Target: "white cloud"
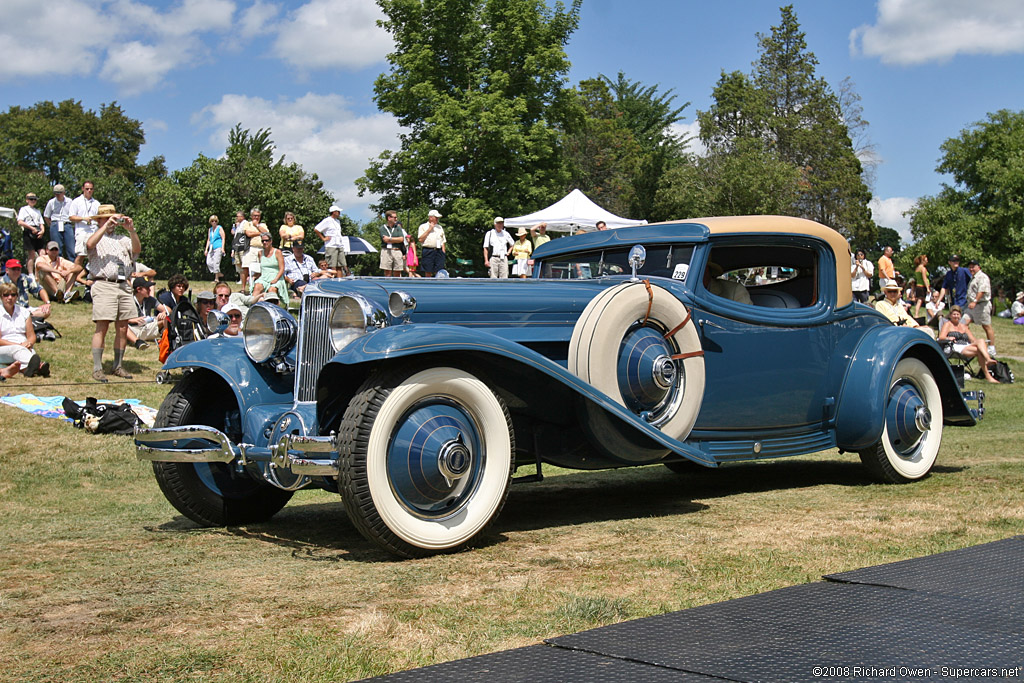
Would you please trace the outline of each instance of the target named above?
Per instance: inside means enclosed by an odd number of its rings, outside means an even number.
[[[281,26],[274,48],[275,55],[296,67],[309,69],[338,68],[358,69],[381,61],[392,48],[390,36],[382,29],[376,26],[376,20],[385,18],[373,0],[311,0],[289,15],[289,19]]]
[[[3,59],[0,59],[0,82],[21,78],[34,78],[55,75],[78,75],[92,73],[99,61],[100,48],[109,38],[107,20],[97,11],[96,4],[70,0],[56,0],[45,2],[34,0],[5,0],[3,6],[4,18],[0,26],[0,43],[5,46]],[[47,40],[40,32],[52,26],[74,26],[74,36],[59,40]],[[37,36],[37,40],[26,41],[26,35]]]
[[[170,129],[166,121],[159,119],[151,119],[144,122],[143,128],[147,132],[155,131],[166,132]]]
[[[263,34],[268,32],[271,20],[276,17],[280,9],[277,5],[256,0],[250,7],[243,11],[238,31],[239,35],[250,37]]]
[[[354,181],[363,174],[371,157],[376,157],[386,148],[397,149],[400,127],[392,116],[383,113],[357,117],[350,109],[348,101],[342,95],[320,95],[309,93],[294,100],[282,99],[272,101],[262,98],[231,94],[223,96],[219,102],[206,107],[193,116],[193,123],[213,129],[209,144],[221,150],[226,144],[228,131],[240,122],[243,128],[253,131],[269,127],[278,154],[301,165],[305,171],[317,174],[336,201],[351,216],[361,219],[369,218],[369,214],[359,215],[371,198],[358,196]]]
[[[905,197],[899,197],[885,198],[873,197],[869,203],[869,207],[872,213],[872,217],[876,224],[896,230],[905,244],[910,244],[913,240],[910,230],[910,224],[909,217],[902,215],[917,203],[917,199]]]
[[[883,63],[905,65],[947,61],[958,54],[985,54],[992,55],[1024,52],[1024,3],[1016,0],[879,0],[877,19],[875,25],[864,25],[850,31],[850,53],[879,58]]]
[[[679,138],[688,140],[687,149],[690,152],[698,156],[706,156],[707,149],[700,139],[700,129],[699,122],[695,121],[690,123],[674,123],[670,125],[670,132]]]

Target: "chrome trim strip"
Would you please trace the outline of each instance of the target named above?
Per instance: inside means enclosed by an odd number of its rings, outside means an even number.
[[[239,454],[235,447],[224,433],[212,427],[198,426],[185,426],[183,427],[149,428],[137,429],[135,433],[136,453],[139,460],[148,461],[197,463],[204,462],[220,462],[227,463],[233,461]],[[212,442],[212,446],[205,448],[194,448],[178,446],[178,440],[203,440]],[[170,447],[163,445],[168,441],[172,442]]]

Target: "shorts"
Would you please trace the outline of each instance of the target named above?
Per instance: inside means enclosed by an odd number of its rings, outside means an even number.
[[[137,312],[134,299],[128,282],[117,283],[104,280],[97,280],[92,284],[91,293],[93,302],[92,321],[115,321],[126,320],[137,317]]]
[[[37,237],[31,234],[28,229],[23,229],[23,247],[26,252],[31,251],[42,252],[46,246],[45,232],[44,230],[44,236]]]
[[[404,271],[405,267],[405,256],[398,247],[390,249],[383,247],[380,251],[380,269],[387,271]]]
[[[158,320],[153,321],[142,325],[133,325],[128,328],[138,339],[149,342],[160,338],[161,332]]]
[[[986,301],[981,303],[976,304],[974,308],[963,307],[963,315],[970,318],[972,322],[982,325],[991,325],[990,307],[990,303]]]
[[[339,247],[325,247],[325,255],[329,265],[333,269],[347,269],[347,262],[346,255],[343,249]]]
[[[262,251],[262,246],[258,246],[243,253],[242,262],[242,266],[248,269],[251,275],[257,275],[261,274],[260,255]]]
[[[75,228],[75,257],[87,257],[88,251],[86,244],[88,239],[92,233],[83,229]]]
[[[441,270],[445,270],[445,253],[439,248],[435,248],[423,247],[420,261],[420,266],[422,270],[428,273],[436,273]]]

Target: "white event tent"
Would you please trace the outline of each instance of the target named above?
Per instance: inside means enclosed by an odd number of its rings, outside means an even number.
[[[594,230],[596,222],[603,219],[609,229],[645,225],[647,220],[632,220],[620,217],[598,206],[578,189],[573,189],[568,195],[548,207],[527,215],[505,219],[506,228],[521,227],[530,227],[541,222],[547,222],[547,230],[573,232]]]

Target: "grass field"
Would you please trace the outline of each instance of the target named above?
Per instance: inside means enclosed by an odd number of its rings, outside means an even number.
[[[336,495],[301,491],[271,523],[238,528],[198,529],[166,503],[147,464],[136,461],[130,437],[91,436],[64,424],[0,406],[0,679],[24,681],[333,681],[354,679],[538,642],[545,637],[816,580],[822,575],[976,544],[1024,533],[1024,402],[1021,385],[987,386],[987,417],[978,428],[947,428],[935,473],[914,485],[888,486],[871,483],[855,455],[830,453],[679,476],[659,466],[603,472],[548,471],[542,484],[517,484],[483,547],[461,554],[398,562],[365,542],[350,524]],[[88,305],[57,306],[53,319],[65,339],[39,348],[54,366],[52,379],[11,380],[0,387],[3,393],[109,398],[134,397],[156,408],[168,388],[152,382],[158,367],[156,349],[128,352],[127,368],[142,382],[90,385]],[[996,320],[999,354],[1024,359],[1024,329]],[[1024,362],[1010,361],[1017,375],[1024,378]]]

